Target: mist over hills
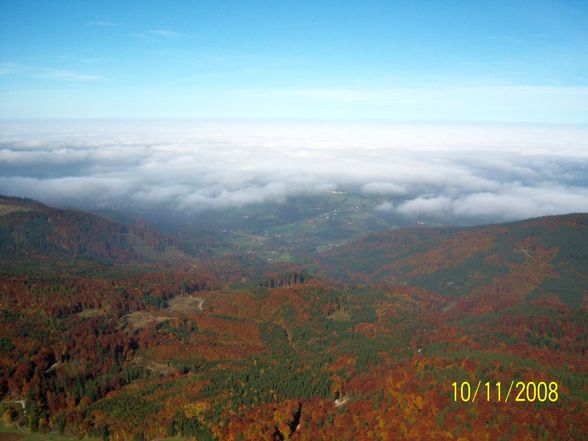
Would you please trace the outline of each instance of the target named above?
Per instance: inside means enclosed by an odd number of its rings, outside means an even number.
[[[79,259],[110,265],[151,263],[156,265],[179,264],[185,267],[210,259],[221,264],[223,256],[249,255],[249,263],[243,262],[243,271],[251,276],[282,269],[307,267],[312,274],[343,284],[377,286],[410,286],[427,290],[471,304],[489,302],[488,307],[500,309],[524,300],[551,295],[573,308],[579,308],[586,303],[588,280],[588,257],[581,245],[588,242],[588,214],[574,214],[537,218],[511,223],[469,227],[424,227],[396,228],[363,236],[357,231],[340,233],[337,244],[318,247],[311,242],[321,240],[307,230],[293,228],[299,223],[309,223],[306,217],[268,220],[268,225],[256,227],[273,233],[257,239],[251,232],[246,235],[250,218],[230,218],[232,223],[226,223],[240,234],[225,235],[223,241],[211,242],[200,239],[194,231],[188,243],[181,243],[182,234],[169,236],[148,227],[119,222],[89,213],[51,208],[34,200],[0,196],[0,257],[5,261],[24,259],[49,258],[65,260]],[[343,223],[353,214],[342,211]],[[306,241],[294,246],[304,234]],[[259,268],[252,273],[251,266]]]
[[[354,194],[379,202],[368,209],[376,216],[391,215],[419,220],[436,219],[448,224],[488,223],[588,210],[588,156],[588,128],[581,126],[542,126],[506,124],[411,124],[371,123],[170,120],[164,121],[71,121],[5,121],[0,136],[0,187],[5,194],[32,198],[55,205],[89,209],[125,210],[155,217],[157,213],[172,212],[187,219],[197,219],[202,212],[222,213],[226,209],[287,204],[292,197],[325,197],[336,191]]]

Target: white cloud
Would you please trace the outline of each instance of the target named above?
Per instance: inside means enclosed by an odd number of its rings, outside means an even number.
[[[444,218],[472,218],[501,219],[505,220],[526,218],[572,212],[588,212],[588,188],[576,188],[564,187],[559,185],[530,187],[515,185],[507,185],[497,193],[486,192],[465,194],[453,197],[447,196],[437,196],[433,197],[419,196],[413,199],[403,202],[396,207],[384,207],[389,211],[395,211],[402,214],[412,216],[436,216]]]
[[[361,190],[365,193],[371,194],[392,195],[401,195],[407,192],[406,188],[402,185],[397,184],[392,182],[373,182],[362,185]]]
[[[149,34],[157,36],[162,38],[169,39],[174,39],[179,38],[190,37],[191,35],[179,32],[168,30],[156,29],[158,30],[152,30],[148,31]]]
[[[99,79],[98,76],[65,70],[59,69],[41,69],[34,72],[29,76],[36,78],[49,79],[53,80],[66,81],[91,81]]]
[[[433,197],[427,196],[419,196],[417,198],[404,202],[397,207],[396,211],[403,214],[414,215],[443,215],[450,208],[451,198],[446,196],[437,196]]]
[[[153,121],[149,122],[111,121],[79,122],[3,122],[0,132],[0,193],[32,197],[48,202],[85,207],[98,205],[163,207],[180,210],[197,210],[284,201],[291,195],[344,189],[379,198],[382,202],[378,209],[409,216],[441,216],[447,218],[515,219],[533,216],[588,210],[588,128],[478,125],[303,124]]]
[[[190,38],[194,35],[175,31],[160,29],[154,29],[156,30],[140,31],[135,31],[131,32],[131,35],[136,38],[147,40],[154,40],[158,39],[169,40],[175,40],[185,38]]]

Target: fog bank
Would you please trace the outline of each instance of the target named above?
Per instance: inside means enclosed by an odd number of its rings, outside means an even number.
[[[258,203],[285,201],[292,195],[340,190],[379,195],[386,200],[377,210],[409,215],[431,215],[449,219],[477,217],[508,220],[544,215],[588,211],[588,127],[491,125],[300,123],[201,121],[102,121],[28,121],[0,123],[0,193],[34,198],[51,204],[88,208],[161,208],[193,212]]]

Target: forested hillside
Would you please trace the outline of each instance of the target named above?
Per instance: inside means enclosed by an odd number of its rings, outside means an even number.
[[[151,230],[131,225],[123,225],[102,217],[91,214],[69,209],[62,210],[46,206],[33,200],[0,196],[0,259],[27,257],[75,258],[108,263],[125,263],[161,259],[166,251],[174,248],[173,241]]]
[[[506,224],[466,228],[417,228],[396,230],[370,235],[323,253],[320,263],[330,276],[355,283],[370,284],[382,283],[414,286],[437,292],[456,301],[466,301],[482,308],[481,302],[490,301],[489,308],[496,308],[517,303],[522,300],[552,295],[573,308],[578,308],[585,302],[588,288],[588,214],[572,214],[571,215],[540,218]]]
[[[365,237],[314,257],[311,264],[271,263],[249,254],[187,259],[174,267],[156,264],[160,248],[174,245],[158,234],[142,235],[118,223],[72,210],[57,210],[29,201],[3,198],[1,217],[3,274],[0,280],[0,405],[4,424],[40,432],[136,441],[178,437],[202,440],[323,440],[472,439],[490,440],[557,439],[586,439],[588,406],[588,321],[586,245],[588,238],[588,215],[557,216],[488,227],[395,230]],[[517,381],[550,384],[549,396],[522,394],[522,401],[497,394],[497,381],[505,388]],[[466,382],[482,386],[476,399],[456,397],[453,384]],[[137,236],[152,252],[149,265],[136,265],[147,258],[137,248]],[[62,263],[47,266],[47,259]]]

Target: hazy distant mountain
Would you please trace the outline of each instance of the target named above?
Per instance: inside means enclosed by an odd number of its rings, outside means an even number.
[[[171,240],[152,230],[134,225],[126,225],[95,215],[71,209],[56,209],[28,199],[0,196],[0,258],[35,257],[45,256],[68,259],[74,258],[98,261],[107,263],[156,260],[173,250],[178,251]]]

